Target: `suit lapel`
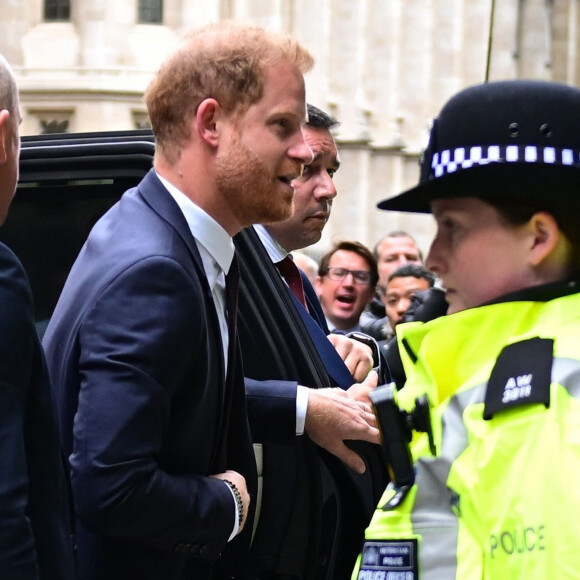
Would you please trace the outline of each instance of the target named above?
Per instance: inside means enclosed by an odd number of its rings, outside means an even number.
[[[203,290],[206,305],[208,305],[208,314],[211,318],[209,326],[215,329],[220,327],[213,299],[199,250],[188,224],[180,208],[158,178],[153,168],[138,186],[139,192],[147,204],[165,221],[175,230],[183,241],[191,256],[194,268]],[[221,339],[218,332],[217,337],[220,342],[220,356],[223,364],[223,350],[221,346]]]
[[[308,277],[301,271],[308,309],[309,312],[321,328],[325,334],[329,334],[329,331],[325,317],[317,295]]]
[[[148,205],[177,231],[191,254],[199,274],[202,274],[205,279],[205,273],[199,252],[186,220],[179,207],[158,178],[154,170],[152,168],[138,186],[139,192]]]
[[[328,374],[340,388],[345,389],[349,388],[353,383],[353,378],[334,347],[330,342],[317,320],[304,308],[288,288],[288,293],[294,301],[297,310],[305,325],[320,356],[323,361]]]
[[[220,426],[219,431],[219,441],[214,458],[214,464],[221,464],[225,459],[225,450],[227,442],[223,429],[229,415],[229,401],[231,397],[229,391],[232,387],[233,381],[229,375],[234,375],[234,362],[236,351],[235,344],[237,337],[230,326],[229,333],[229,352],[231,372],[227,377],[224,368],[223,350],[219,322],[213,298],[197,245],[187,222],[180,208],[156,175],[152,168],[138,186],[139,193],[147,204],[165,221],[177,232],[191,255],[193,267],[200,282],[204,295],[204,307],[209,320],[207,331],[210,335],[220,363],[218,371],[219,383],[223,387],[220,391],[221,400],[220,415],[217,419]]]

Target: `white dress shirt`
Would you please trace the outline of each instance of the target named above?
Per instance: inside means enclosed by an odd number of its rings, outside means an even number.
[[[284,259],[289,254],[269,233],[263,225],[255,225],[254,228],[265,248],[270,258],[274,264]],[[297,385],[296,412],[296,435],[302,435],[304,432],[306,415],[308,403],[309,389],[301,385]]]
[[[223,227],[177,188],[161,176],[157,174],[163,184],[181,209],[198,248],[216,309],[219,321],[226,371],[228,360],[228,347],[229,339],[226,313],[225,276],[229,271],[233,258],[235,250],[232,238]]]

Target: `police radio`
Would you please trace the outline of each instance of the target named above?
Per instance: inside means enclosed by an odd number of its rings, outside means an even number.
[[[431,452],[434,456],[436,452],[434,443],[431,423],[429,399],[426,394],[415,399],[415,408],[410,412],[400,409],[396,400],[396,388],[394,383],[378,386],[369,394],[380,431],[382,436],[382,446],[391,482],[389,486],[394,488],[395,494],[382,509],[386,510],[392,509],[401,503],[415,482],[415,474],[412,457],[409,446],[412,436],[413,430],[427,433]]]

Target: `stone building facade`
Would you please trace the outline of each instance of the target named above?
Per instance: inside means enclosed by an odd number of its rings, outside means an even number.
[[[0,50],[14,67],[20,85],[23,114],[22,134],[65,130],[71,132],[127,129],[146,125],[147,119],[142,100],[143,90],[165,54],[186,30],[222,18],[239,18],[291,34],[306,45],[316,57],[316,66],[307,78],[308,101],[334,114],[342,122],[336,133],[343,163],[336,177],[339,194],[323,239],[309,252],[316,257],[335,239],[357,239],[371,246],[386,232],[400,228],[410,231],[426,251],[434,230],[430,217],[378,211],[375,203],[413,184],[418,178],[418,159],[430,120],[453,93],[468,85],[490,79],[535,78],[580,85],[579,39],[580,0],[339,0],[112,0],[0,0]]]

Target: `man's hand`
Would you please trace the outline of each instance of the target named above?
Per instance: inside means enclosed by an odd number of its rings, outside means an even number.
[[[224,473],[213,475],[211,477],[229,482],[235,485],[241,495],[243,506],[243,517],[239,527],[238,534],[243,530],[247,518],[250,502],[250,496],[247,489],[245,477],[237,472],[232,470],[228,470]]]
[[[349,393],[340,389],[310,389],[305,425],[305,429],[311,439],[318,445],[336,456],[358,473],[364,473],[366,468],[364,462],[358,454],[350,449],[344,444],[344,440],[359,440],[380,444],[380,435],[376,425],[376,420],[369,404],[355,400],[349,396]],[[367,392],[376,386],[378,376],[373,371],[362,384],[351,387],[360,387]]]
[[[344,362],[355,381],[363,381],[374,365],[372,349],[368,346],[356,340],[351,339],[346,336],[330,333],[328,338]]]
[[[353,384],[346,392],[350,398],[361,403],[365,404],[370,408],[372,408],[372,404],[369,395],[369,393],[377,387],[378,381],[378,376],[377,372],[373,370],[368,375],[364,382]]]

